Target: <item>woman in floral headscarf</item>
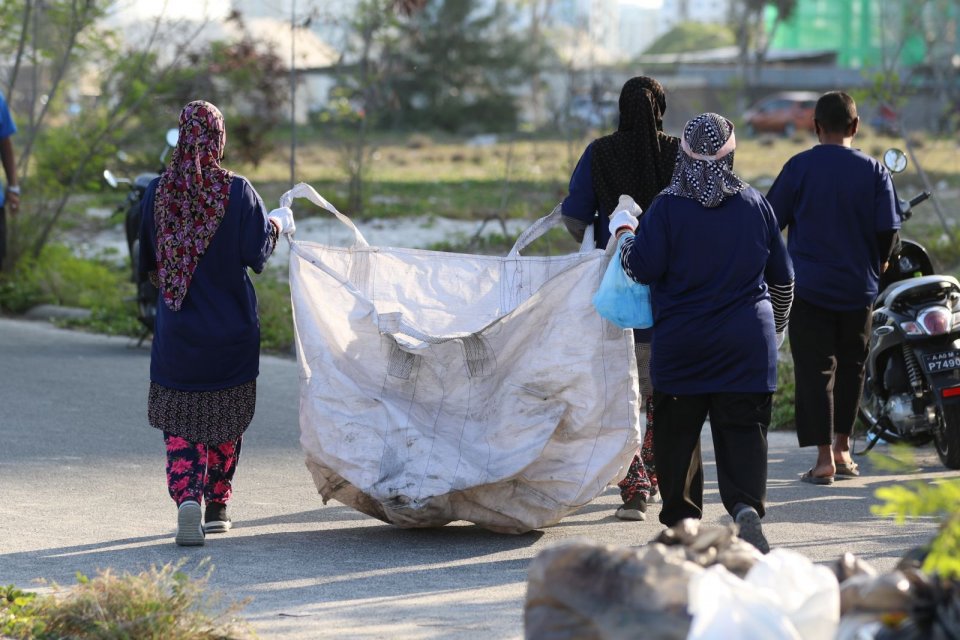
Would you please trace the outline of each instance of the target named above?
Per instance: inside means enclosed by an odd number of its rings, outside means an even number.
[[[293,218],[289,208],[267,213],[261,199],[248,180],[220,167],[226,141],[223,115],[214,105],[203,101],[192,101],[180,113],[178,144],[164,173],[149,185],[141,207],[140,270],[159,287],[160,296],[152,345],[148,413],[150,426],[162,430],[167,452],[167,481],[170,495],[178,505],[177,545],[203,545],[205,533],[226,532],[232,525],[226,511],[243,436],[255,410],[260,335],[256,295],[246,269],[261,273],[280,233],[293,233]],[[205,522],[201,522],[201,502],[206,502]]]
[[[792,302],[793,272],[774,213],[763,196],[732,173],[736,140],[732,123],[718,114],[705,113],[686,123],[673,180],[653,202],[638,225],[637,235],[625,238],[620,257],[627,275],[651,286],[655,327],[651,367],[658,424],[654,436],[654,454],[662,498],[660,521],[670,527],[685,518],[702,518],[703,472],[700,450],[700,431],[709,415],[715,451],[719,491],[724,506],[740,527],[740,536],[765,553],[770,548],[759,523],[764,514],[767,468],[767,434],[776,382],[777,353]],[[637,220],[627,212],[617,211],[608,226],[617,236],[637,230]]]

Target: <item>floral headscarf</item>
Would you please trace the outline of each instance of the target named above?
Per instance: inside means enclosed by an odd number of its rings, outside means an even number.
[[[160,290],[165,304],[173,311],[179,310],[187,293],[196,266],[208,247],[226,212],[233,173],[220,167],[226,138],[223,115],[213,104],[199,100],[188,103],[182,110],[179,120],[179,139],[168,167],[161,176],[157,187],[154,212],[157,235],[156,253]]]
[[[681,149],[671,183],[662,193],[694,199],[707,208],[717,207],[730,197],[738,193],[748,186],[733,171],[733,161],[736,142],[733,123],[716,113],[704,113],[686,123],[681,141]]]

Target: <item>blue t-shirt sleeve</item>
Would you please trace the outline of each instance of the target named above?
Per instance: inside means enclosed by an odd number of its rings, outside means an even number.
[[[0,138],[6,138],[14,134],[17,130],[4,96],[0,93]]]
[[[274,239],[271,235],[271,224],[268,219],[266,208],[259,195],[245,178],[236,178],[243,181],[240,201],[238,204],[241,217],[240,239],[241,245],[241,259],[244,265],[252,269],[256,273],[261,273],[274,247]]]
[[[893,230],[901,228],[901,221],[898,213],[899,207],[895,190],[889,172],[881,167],[875,195],[875,231],[880,232]]]
[[[598,204],[592,181],[591,165],[592,147],[592,142],[585,150],[571,176],[568,193],[562,204],[562,214],[589,224],[593,223]]]
[[[655,200],[641,218],[637,231],[629,251],[623,259],[623,266],[628,275],[636,281],[647,284],[653,283],[664,275],[667,269],[667,249],[669,242],[665,198],[661,197]]]
[[[790,171],[791,163],[788,162],[783,168],[766,195],[766,199],[772,209],[779,228],[783,229],[791,224],[794,219],[794,211],[796,200],[796,192]]]

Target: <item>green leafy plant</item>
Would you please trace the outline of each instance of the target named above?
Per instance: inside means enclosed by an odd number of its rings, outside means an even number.
[[[76,585],[67,589],[55,584],[51,595],[37,595],[25,593],[11,586],[0,590],[0,634],[19,640],[51,640],[58,638],[112,640],[117,639],[162,640],[172,638],[183,640],[227,640],[252,637],[252,633],[237,615],[246,602],[222,604],[220,594],[208,592],[207,586],[212,569],[205,560],[192,572],[183,571],[183,561],[135,574],[117,575],[107,568],[92,579],[78,573]]]
[[[870,507],[872,512],[879,516],[893,517],[899,524],[910,517],[933,516],[942,519],[940,529],[929,545],[922,567],[925,572],[949,578],[960,578],[960,479],[945,479],[936,483],[912,482],[878,488],[875,495],[884,503]],[[888,458],[876,454],[872,459],[882,468],[897,470],[912,467],[913,452],[908,446],[894,447],[892,455]]]
[[[33,605],[37,594],[22,591],[11,585],[5,587],[0,586],[0,637],[27,638],[39,637],[43,630],[43,624],[34,614]]]

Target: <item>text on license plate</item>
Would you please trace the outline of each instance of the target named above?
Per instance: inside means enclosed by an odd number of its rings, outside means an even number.
[[[924,355],[923,360],[927,372],[933,372],[950,370],[960,368],[960,351],[955,350],[940,353]]]

